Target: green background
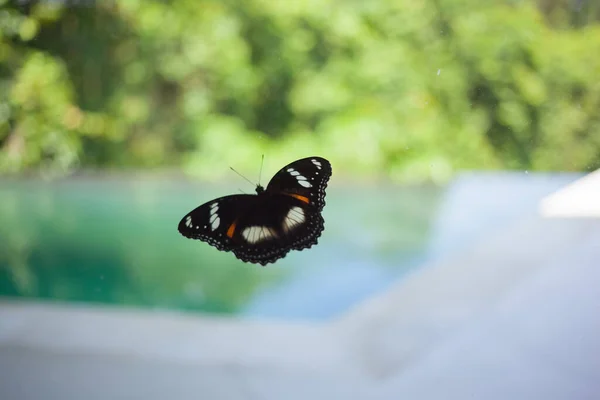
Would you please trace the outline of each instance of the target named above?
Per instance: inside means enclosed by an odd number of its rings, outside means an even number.
[[[445,181],[462,169],[497,169],[583,171],[599,168],[600,160],[600,2],[589,0],[422,0],[292,0],[75,1],[0,1],[0,172],[42,171],[49,176],[60,175],[79,168],[179,168],[207,179],[221,179],[228,170],[222,165],[234,165],[243,170],[256,170],[262,152],[274,167],[306,154],[326,155],[341,173],[357,179],[383,175],[399,181]]]

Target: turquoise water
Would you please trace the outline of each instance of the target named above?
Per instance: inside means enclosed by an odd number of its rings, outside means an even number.
[[[199,184],[192,181],[154,177],[96,177],[47,182],[35,180],[0,181],[0,296],[64,302],[93,303],[265,317],[319,319],[337,315],[361,300],[384,288],[425,259],[430,228],[442,195],[442,189],[437,187],[395,187],[370,185],[329,187],[324,214],[325,230],[316,247],[300,252],[291,252],[283,259],[266,267],[241,262],[230,253],[220,252],[201,242],[182,238],[176,228],[181,217],[198,205],[215,197],[237,192],[237,186]]]

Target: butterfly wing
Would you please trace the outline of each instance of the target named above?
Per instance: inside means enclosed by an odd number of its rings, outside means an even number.
[[[236,257],[246,262],[258,263],[264,265],[274,262],[283,257],[291,250],[300,250],[311,247],[317,240],[324,228],[324,222],[320,213],[294,197],[285,195],[264,193],[257,196],[257,201],[251,210],[240,217],[236,225],[236,231],[232,238],[236,245],[233,250]]]
[[[319,212],[305,206],[307,205],[292,196],[263,194],[257,195],[236,195],[221,197],[201,205],[183,217],[178,226],[179,232],[185,237],[204,241],[222,251],[232,251],[236,257],[245,262],[258,263],[264,266],[284,257],[290,250],[300,250],[316,244],[317,240],[324,228],[324,222]]]
[[[331,164],[325,158],[315,156],[298,160],[287,165],[275,174],[269,183],[266,189],[267,193],[277,193],[293,197],[319,212],[322,211],[325,205],[325,191],[329,179],[332,173]]]
[[[204,241],[222,251],[231,251],[236,245],[232,239],[235,232],[235,225],[232,229],[232,224],[250,208],[254,206],[257,196],[241,194],[222,197],[208,202],[196,208],[183,217],[178,226],[178,231],[184,236],[188,238]]]

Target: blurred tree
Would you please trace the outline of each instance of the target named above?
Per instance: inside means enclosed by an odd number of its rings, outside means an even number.
[[[125,1],[92,3],[0,0],[0,171],[17,172],[30,169],[61,173],[79,167],[143,166],[147,167],[178,166],[208,178],[220,177],[213,165],[235,165],[241,168],[255,168],[260,154],[266,152],[269,165],[279,165],[299,156],[317,152],[330,158],[338,169],[357,175],[385,174],[399,180],[444,180],[460,169],[588,170],[600,167],[600,83],[600,27],[596,2],[584,0],[491,1],[453,0],[351,2],[336,0],[303,0],[290,3],[273,0]]]
[[[575,27],[582,27],[600,21],[600,3],[595,0],[537,0],[540,10],[552,24],[559,27],[562,26],[566,28]]]

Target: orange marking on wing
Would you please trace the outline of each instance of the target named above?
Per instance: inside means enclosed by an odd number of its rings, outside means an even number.
[[[238,221],[234,221],[229,227],[226,234],[229,238],[233,238],[234,233],[236,228],[236,222]]]
[[[309,198],[301,195],[295,194],[287,194],[307,204],[309,204],[310,203]]]

